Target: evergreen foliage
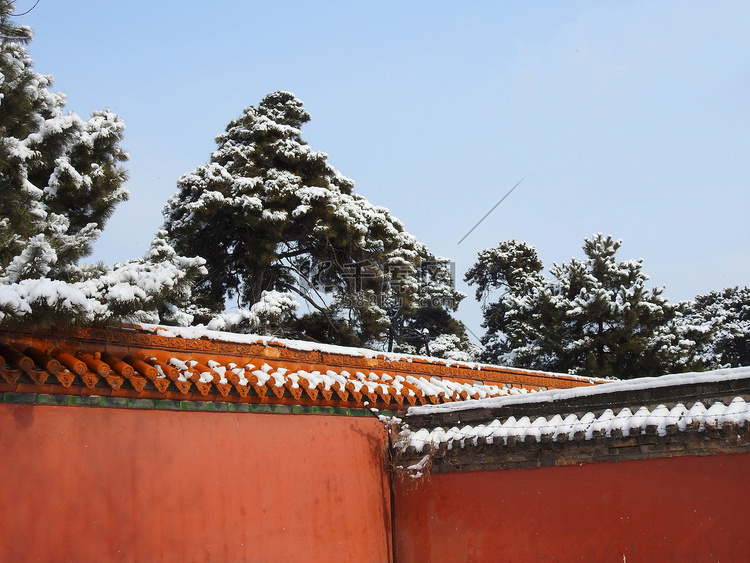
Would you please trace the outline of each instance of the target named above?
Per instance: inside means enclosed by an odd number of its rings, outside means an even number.
[[[484,300],[485,329],[483,360],[515,366],[601,377],[626,378],[667,373],[671,360],[661,331],[675,315],[675,309],[662,295],[663,288],[648,289],[640,260],[617,261],[614,257],[622,242],[598,234],[584,241],[585,260],[576,259],[550,268],[551,280],[542,274],[543,266],[534,248],[526,243],[515,241],[502,242],[498,247],[480,252],[478,262],[466,273],[466,282],[477,286],[477,298]],[[501,292],[497,300],[487,303],[488,297],[497,290]]]
[[[259,330],[250,311],[267,295],[300,298],[308,312],[293,318],[286,306],[281,317],[268,317],[263,324],[264,330],[331,343],[350,345],[381,345],[389,337],[391,347],[404,339],[403,328],[439,290],[458,301],[462,296],[437,274],[422,276],[422,267],[439,261],[384,208],[375,206],[353,191],[353,182],[340,174],[329,162],[326,154],[311,149],[301,138],[301,126],[311,119],[300,100],[289,92],[274,92],[233,120],[216,140],[218,146],[209,162],[182,176],[163,213],[170,241],[179,252],[205,258],[208,272],[196,286],[194,312],[198,321],[223,323],[229,317],[246,319],[247,323],[231,325],[240,329]],[[228,299],[235,299],[242,313],[223,313]]]
[[[3,1],[0,7],[0,323],[7,324],[41,325],[131,320],[187,322],[189,318],[179,313],[177,305],[189,298],[191,280],[201,272],[201,260],[178,257],[159,234],[144,259],[131,261],[111,269],[103,265],[79,266],[79,260],[91,253],[92,245],[117,204],[127,199],[125,162],[128,156],[120,146],[125,126],[118,116],[108,110],[96,111],[87,121],[65,110],[65,94],[50,91],[53,77],[36,73],[24,45],[32,41],[29,27],[15,25],[10,19],[15,4]]]
[[[470,342],[465,325],[452,316],[465,295],[455,289],[453,266],[448,259],[433,257],[424,246],[421,254],[423,259],[419,274],[419,285],[417,305],[412,314],[397,314],[393,316],[389,336],[390,342],[395,343],[395,351],[407,353],[419,353],[452,360],[471,361],[476,359],[482,349]]]
[[[673,334],[686,335],[689,345],[683,353],[690,368],[707,369],[729,367],[750,366],[750,288],[734,287],[699,295],[692,301],[688,301],[680,304],[681,313],[673,322],[670,330]]]
[[[50,92],[52,77],[36,73],[32,67],[32,61],[23,45],[31,40],[31,29],[15,25],[9,20],[14,5],[4,1],[0,6],[0,26],[3,38],[0,48],[0,183],[3,191],[0,201],[0,265],[11,282],[43,276],[56,277],[67,267],[91,252],[91,246],[116,205],[129,197],[124,185],[126,173],[120,164],[128,158],[119,146],[125,125],[116,115],[106,110],[95,112],[87,122],[72,113],[64,113],[65,98],[63,94]]]

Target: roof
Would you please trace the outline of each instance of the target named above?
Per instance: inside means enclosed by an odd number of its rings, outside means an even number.
[[[91,395],[123,398],[258,404],[271,404],[380,409],[399,411],[415,405],[438,404],[534,392],[540,389],[590,386],[602,380],[405,355],[279,339],[254,335],[243,335],[186,328],[144,325],[101,328],[52,329],[42,332],[0,331],[0,392],[63,395]]]
[[[530,395],[487,399],[464,404],[412,408],[407,411],[394,447],[401,467],[421,476],[428,463],[433,471],[440,471],[568,465],[581,462],[628,460],[679,455],[700,455],[750,451],[750,367],[619,381],[596,387],[544,391]]]

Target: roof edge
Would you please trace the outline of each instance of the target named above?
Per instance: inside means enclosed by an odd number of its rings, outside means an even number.
[[[407,373],[511,385],[541,389],[563,389],[609,383],[609,380],[477,363],[455,361],[423,356],[383,352],[375,350],[305,342],[252,334],[239,334],[192,327],[177,327],[149,324],[124,324],[98,327],[53,327],[41,330],[1,329],[0,333],[21,334],[31,337],[63,338],[83,342],[96,342],[190,353],[216,353],[228,356],[259,356],[274,360],[301,361],[344,368],[360,367],[391,370]]]

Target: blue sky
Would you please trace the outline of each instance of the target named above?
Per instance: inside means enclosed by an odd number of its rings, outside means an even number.
[[[214,137],[245,108],[275,90],[290,90],[303,100],[313,119],[303,130],[303,139],[322,152],[372,203],[387,207],[435,253],[453,259],[460,279],[482,249],[513,238],[534,244],[546,265],[582,256],[582,239],[598,231],[623,239],[620,259],[641,258],[654,285],[664,285],[672,302],[714,289],[750,283],[750,3],[742,1],[595,1],[347,2],[197,2],[42,1],[18,22],[32,26],[36,38],[29,48],[38,72],[53,74],[56,88],[68,95],[68,109],[83,116],[107,106],[125,119],[132,200],[120,206],[107,226],[92,258],[110,263],[142,255],[162,221],[161,210],[181,174],[209,160]],[[458,283],[469,295],[458,314],[475,334],[481,334],[479,308],[470,289]],[[459,245],[458,241],[525,175],[523,183]],[[19,0],[17,13],[32,7],[34,0]]]

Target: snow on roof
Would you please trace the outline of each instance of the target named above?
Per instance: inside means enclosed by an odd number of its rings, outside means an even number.
[[[480,371],[484,368],[491,367],[499,367],[475,362],[466,362],[412,354],[406,354],[387,352],[364,348],[341,346],[308,341],[292,340],[254,334],[244,334],[210,330],[202,326],[192,327],[178,327],[148,324],[139,324],[139,328],[162,336],[195,339],[206,339],[214,341],[229,342],[248,344],[278,345],[292,350],[321,352],[351,356],[359,356],[367,358],[379,358],[395,361],[405,361],[410,362],[416,360],[426,361],[435,364],[441,364],[448,367],[459,366]],[[548,377],[576,380],[586,384],[600,383],[609,381],[604,379],[518,368],[507,368],[519,373],[536,374],[542,373]]]
[[[43,334],[29,334],[0,331],[0,391],[36,392],[42,384],[61,394],[116,394],[121,397],[187,400],[336,406],[403,410],[408,406],[480,399],[529,393],[546,386],[591,385],[588,380],[521,370],[516,370],[374,351],[196,329],[149,325],[141,326],[53,330]]]
[[[506,382],[529,388],[564,388],[595,385],[610,382],[604,379],[518,368],[512,368],[472,362],[467,362],[417,355],[386,352],[364,348],[349,347],[251,334],[241,334],[210,330],[203,327],[176,327],[146,324],[137,325],[138,329],[171,338],[182,338],[249,345],[260,345],[302,352],[314,352],[352,358],[364,358],[376,360],[387,363],[408,364],[421,364],[413,369],[429,370],[429,366],[439,366],[453,369],[440,371],[456,377],[476,380]]]
[[[696,372],[641,378],[629,380],[613,380],[604,385],[566,389],[551,389],[530,395],[498,398],[484,400],[467,404],[458,404],[418,407],[409,408],[408,415],[428,415],[443,412],[455,412],[464,410],[482,408],[491,409],[513,405],[518,406],[533,403],[552,403],[563,400],[610,394],[615,392],[645,390],[692,384],[729,381],[750,378],[750,367],[717,370],[706,372]]]
[[[676,431],[684,431],[691,427],[701,431],[708,427],[721,428],[725,425],[746,426],[750,421],[750,404],[741,397],[736,397],[727,404],[719,400],[707,407],[700,401],[693,403],[689,409],[682,402],[671,408],[661,404],[651,409],[643,406],[634,411],[627,407],[615,412],[609,408],[598,416],[591,412],[587,412],[581,416],[575,414],[546,417],[511,416],[505,419],[493,419],[486,424],[467,425],[448,428],[438,427],[432,429],[422,428],[414,432],[405,431],[396,445],[397,450],[413,449],[417,453],[423,453],[428,445],[430,450],[445,445],[447,450],[482,444],[497,444],[507,445],[531,440],[535,442],[549,441],[556,442],[590,440],[600,437],[630,437],[645,434],[652,428],[652,432],[661,437]]]
[[[474,447],[515,447],[542,444],[584,443],[598,439],[623,439],[648,436],[667,437],[681,433],[702,432],[708,429],[719,430],[725,427],[750,428],[750,368],[744,367],[700,373],[687,373],[614,382],[594,387],[544,391],[522,396],[492,398],[464,404],[438,405],[431,407],[412,407],[406,412],[394,450],[405,459],[438,451],[445,453],[466,451]],[[560,455],[560,450],[551,450],[551,455]]]

